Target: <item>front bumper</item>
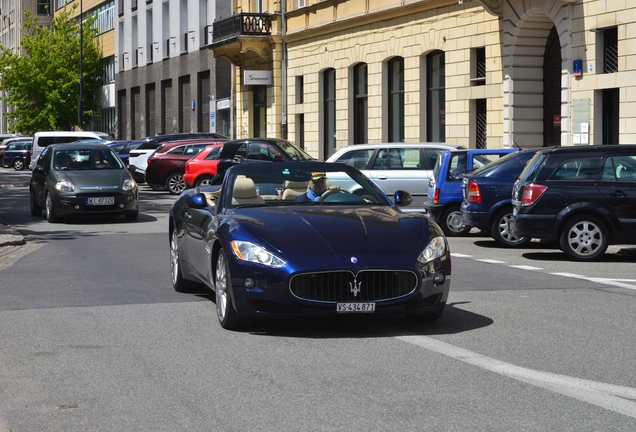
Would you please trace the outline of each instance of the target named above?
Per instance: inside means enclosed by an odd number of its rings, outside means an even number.
[[[59,196],[54,202],[54,211],[57,216],[68,216],[84,214],[121,214],[132,213],[138,211],[138,194],[136,190],[133,192],[105,194],[100,195],[94,194],[66,195]],[[87,199],[93,197],[107,197],[115,197],[114,205],[88,205]]]
[[[424,208],[429,216],[434,220],[439,223],[439,219],[445,207],[445,205],[441,204],[434,204],[430,201],[426,201],[425,203],[424,201]]]

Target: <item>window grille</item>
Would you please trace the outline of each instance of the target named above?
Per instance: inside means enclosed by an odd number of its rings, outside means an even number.
[[[603,33],[604,45],[604,73],[613,73],[618,72],[618,36],[617,27],[612,27],[614,28],[605,29]]]
[[[476,102],[476,121],[475,125],[476,147],[478,149],[487,149],[487,99],[477,99]]]

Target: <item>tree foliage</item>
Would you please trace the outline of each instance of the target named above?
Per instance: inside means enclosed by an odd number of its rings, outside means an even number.
[[[71,130],[78,122],[78,104],[80,89],[80,23],[71,16],[77,5],[72,8],[55,14],[51,27],[39,27],[36,22],[37,17],[25,10],[25,17],[20,51],[15,53],[10,49],[0,46],[0,89],[5,91],[4,99],[8,105],[13,107],[13,111],[4,114],[9,118],[9,131],[31,134],[41,130]],[[90,16],[82,24],[82,48],[84,87],[83,95],[84,121],[82,128],[89,123],[97,111],[96,90],[101,84],[100,63],[100,54],[94,39],[97,34],[97,29],[92,27],[96,17]]]

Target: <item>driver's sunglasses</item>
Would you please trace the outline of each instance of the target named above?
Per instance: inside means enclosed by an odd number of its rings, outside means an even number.
[[[326,179],[320,179],[316,180],[312,180],[314,184],[322,184],[326,183]]]

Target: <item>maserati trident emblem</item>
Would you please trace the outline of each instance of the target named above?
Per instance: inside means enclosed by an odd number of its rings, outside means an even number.
[[[350,288],[350,290],[353,294],[355,298],[357,295],[361,290],[361,283],[363,282],[357,282],[357,280],[355,277],[353,282],[349,282]]]

